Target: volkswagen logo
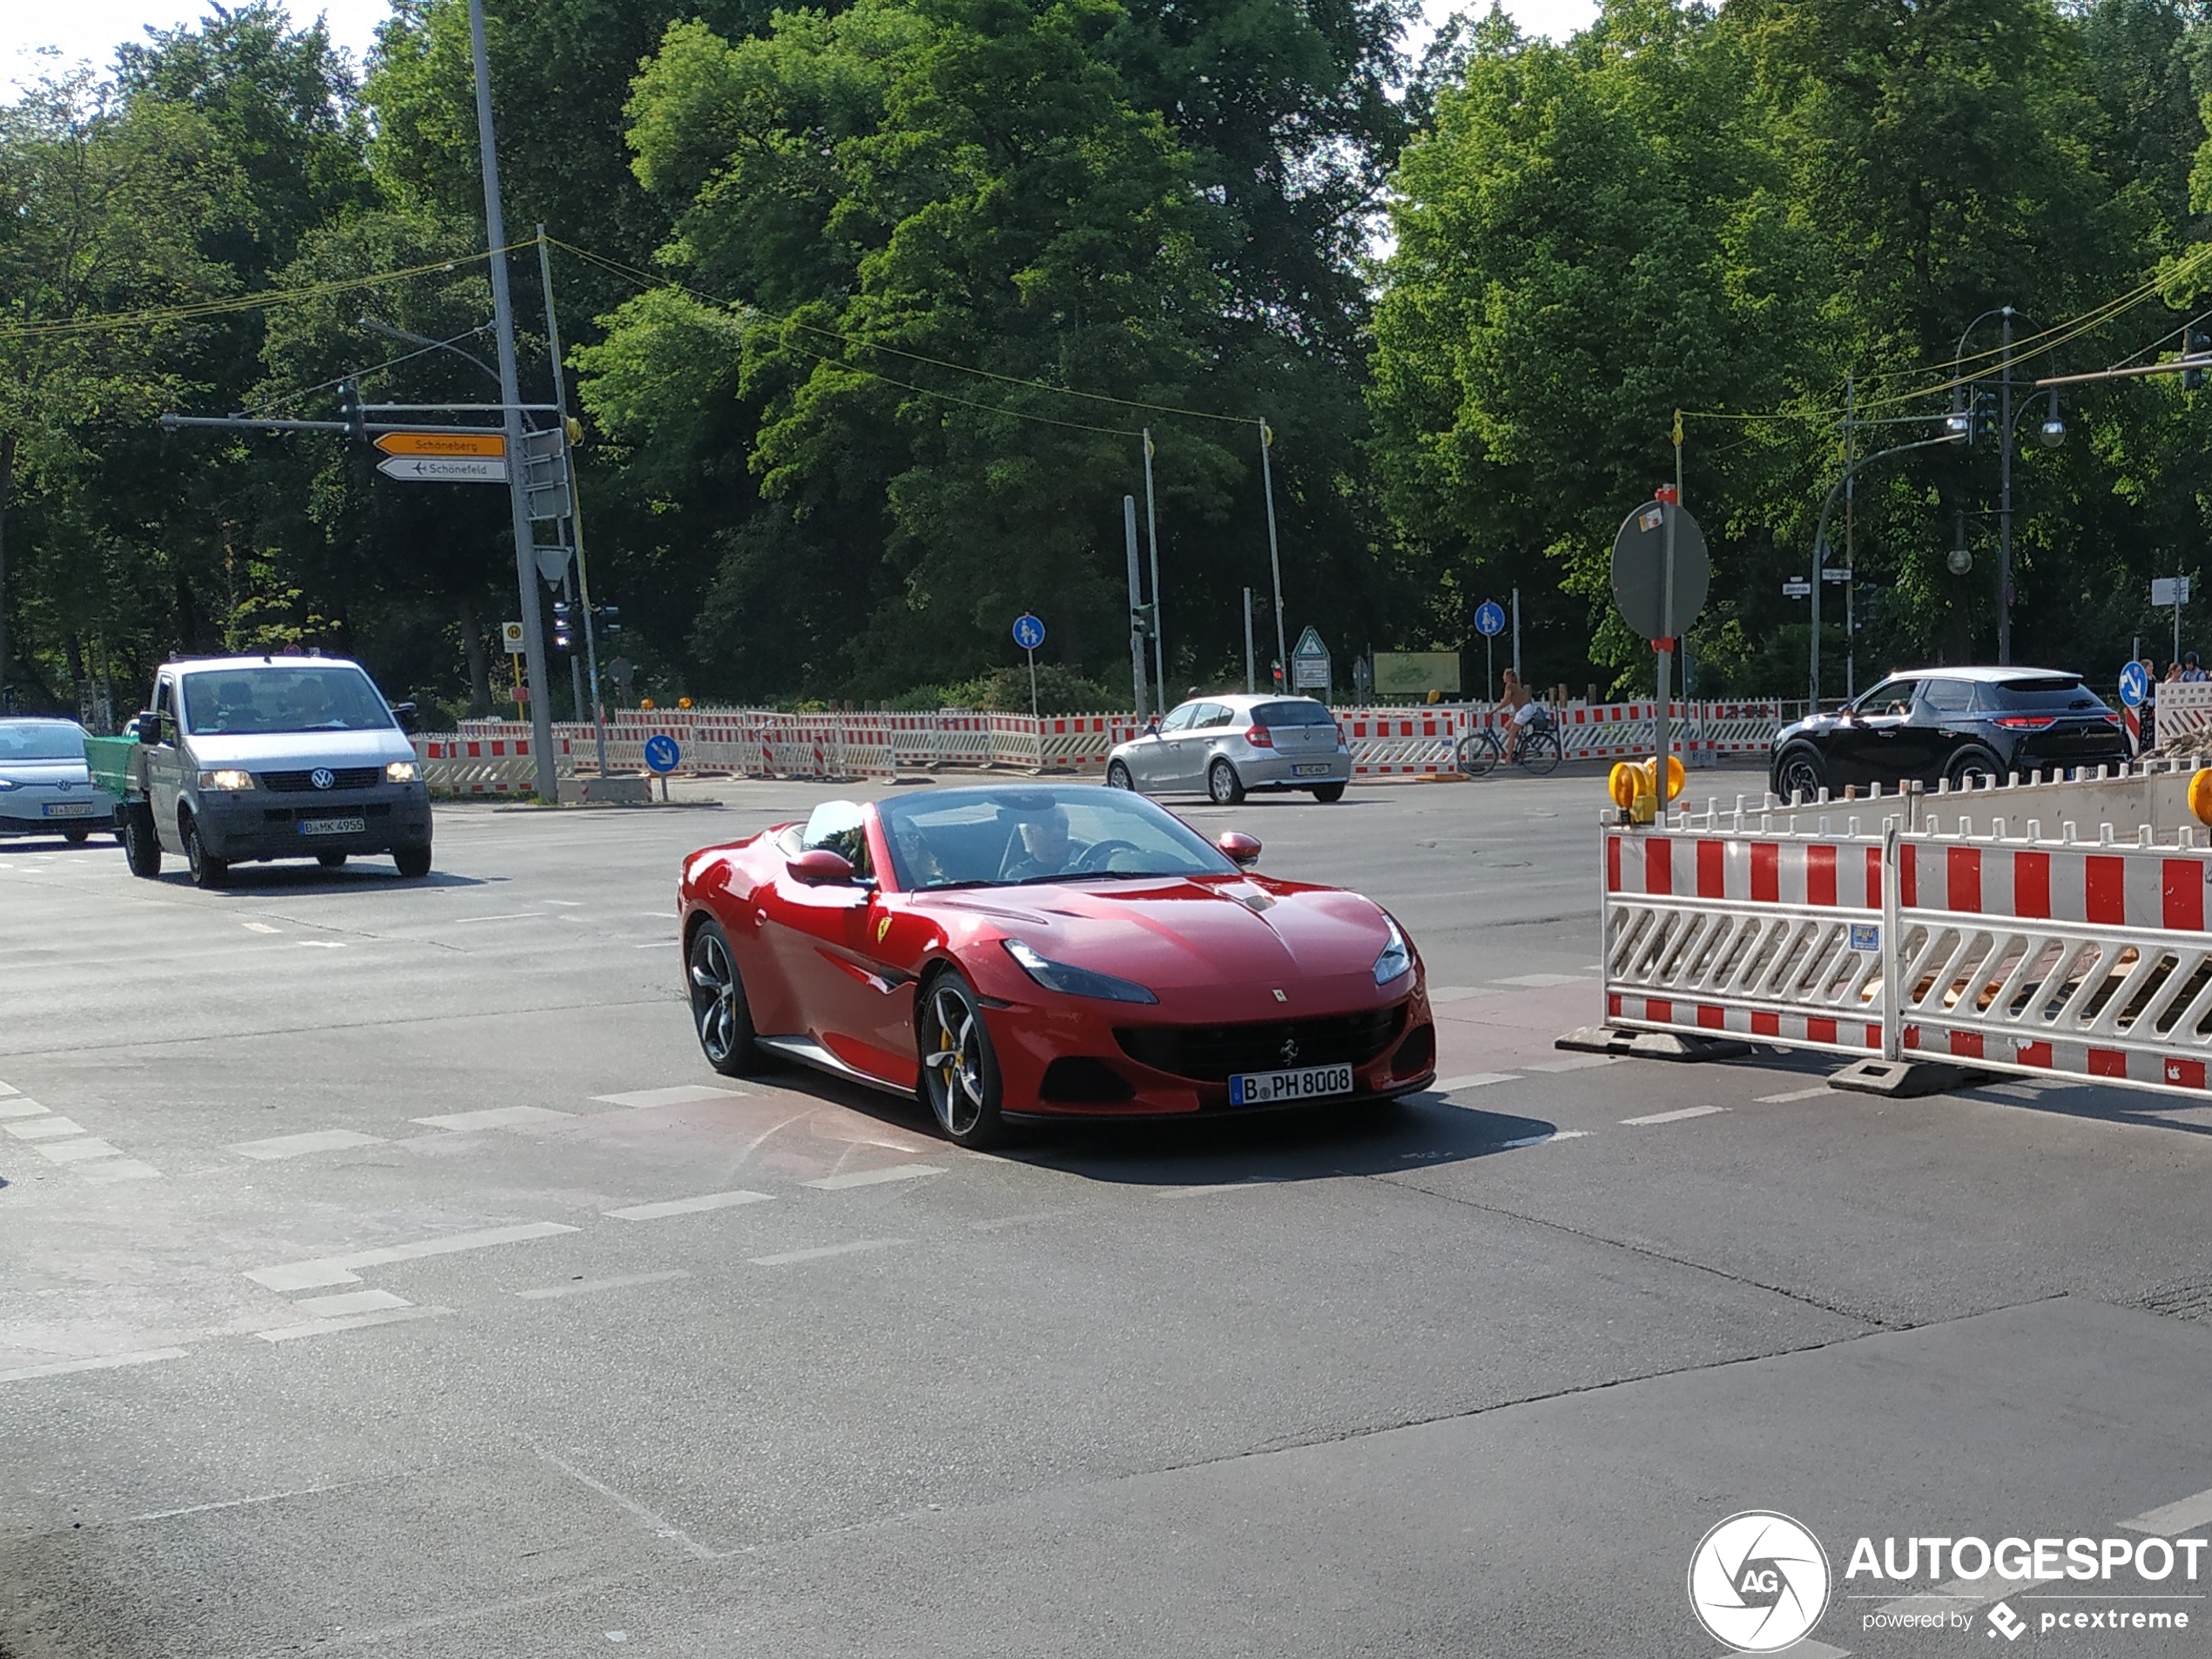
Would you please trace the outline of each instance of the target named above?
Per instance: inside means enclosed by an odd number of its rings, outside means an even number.
[[[57,780],[55,786],[60,791],[65,792],[74,788],[74,781],[65,779]]]
[[[1285,1066],[1292,1065],[1298,1056],[1299,1046],[1294,1038],[1286,1038],[1281,1045],[1278,1053],[1281,1062]]]
[[[335,777],[333,772],[326,767],[319,767],[313,770],[309,775],[309,780],[316,790],[327,790],[333,787],[335,782]]]

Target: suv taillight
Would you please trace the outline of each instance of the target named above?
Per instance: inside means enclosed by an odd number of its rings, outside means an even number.
[[[2042,730],[2055,724],[2055,716],[2021,715],[2000,716],[1993,723],[2000,727],[2010,730]]]
[[[1271,732],[1265,726],[1256,724],[1247,729],[1244,735],[1247,744],[1253,747],[1270,748],[1273,746]]]

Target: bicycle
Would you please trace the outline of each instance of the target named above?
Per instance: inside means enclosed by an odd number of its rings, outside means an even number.
[[[1563,748],[1549,715],[1540,711],[1527,726],[1521,729],[1513,758],[1515,764],[1532,775],[1543,776],[1554,772],[1563,760]],[[1486,726],[1474,732],[1459,742],[1455,758],[1460,772],[1471,777],[1485,776],[1507,759],[1506,746],[1498,731]]]

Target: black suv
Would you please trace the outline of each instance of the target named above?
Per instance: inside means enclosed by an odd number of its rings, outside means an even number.
[[[1786,799],[1796,791],[1812,799],[1823,787],[1839,793],[1845,786],[1947,780],[1955,787],[2005,775],[2127,761],[2129,756],[2119,718],[2074,673],[2039,669],[1970,666],[1894,673],[1838,713],[1816,715],[1784,728],[1771,741],[1770,782],[1775,793]]]

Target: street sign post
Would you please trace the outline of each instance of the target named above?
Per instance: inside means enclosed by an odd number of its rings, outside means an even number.
[[[1706,541],[1696,520],[1681,506],[1683,422],[1678,410],[1673,428],[1676,482],[1629,514],[1617,530],[1611,561],[1612,585],[1622,618],[1633,630],[1652,642],[1657,653],[1655,748],[1656,809],[1662,821],[1668,800],[1671,752],[1671,673],[1679,636],[1698,617],[1707,597],[1711,573]]]
[[[389,456],[378,463],[378,470],[385,475],[403,482],[505,483],[508,480],[508,466],[504,458],[403,455]]]
[[[2174,611],[2173,628],[2173,662],[2181,660],[2181,610],[2190,598],[2190,578],[2184,576],[2167,578],[2154,578],[2151,584],[2152,604],[2155,607],[2171,606]]]
[[[1303,631],[1292,652],[1292,691],[1319,689],[1325,695],[1332,687],[1331,655],[1314,626],[1308,625]]]
[[[502,644],[508,655],[518,657],[523,656],[526,650],[526,641],[523,625],[521,622],[511,621],[502,623]]]
[[[1026,611],[1015,619],[1012,631],[1014,640],[1027,654],[1032,695],[1032,718],[1038,718],[1038,702],[1034,652],[1042,644],[1046,636],[1045,627],[1040,618]]]
[[[2149,694],[2148,676],[2141,661],[2131,659],[2123,667],[2119,676],[2118,691],[2123,707],[2123,725],[2132,754],[2140,753],[2143,746],[2142,707]]]
[[[1811,583],[1805,578],[1794,577],[1785,580],[1781,588],[1784,597],[1792,599],[1802,599],[1810,596],[1813,590]]]
[[[1486,600],[1478,607],[1474,616],[1474,627],[1486,641],[1486,694],[1493,703],[1496,698],[1494,667],[1494,640],[1504,631],[1507,619],[1503,609],[1494,601]]]
[[[1820,572],[1823,581],[1833,583],[1846,583],[1851,579],[1851,572],[1849,569],[1841,567],[1824,567]]]
[[[674,738],[665,734],[655,734],[647,738],[643,747],[643,758],[647,769],[662,781],[662,798],[664,803],[669,799],[668,775],[677,769],[681,760],[681,749]]]

